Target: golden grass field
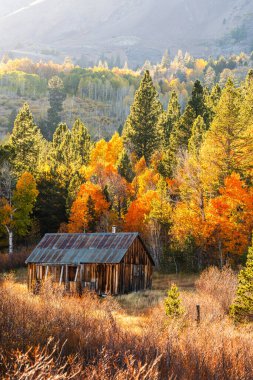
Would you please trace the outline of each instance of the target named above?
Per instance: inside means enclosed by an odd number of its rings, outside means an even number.
[[[237,276],[227,267],[222,272],[215,268],[211,268],[199,275],[162,275],[155,272],[152,290],[102,299],[93,294],[87,293],[81,297],[64,296],[61,290],[54,287],[49,281],[45,283],[40,295],[29,294],[25,282],[26,274],[25,270],[17,270],[15,281],[11,278],[2,281],[0,289],[0,350],[1,354],[0,371],[3,379],[115,379],[119,380],[128,379],[181,379],[185,380],[206,379],[240,379],[251,380],[253,376],[253,325],[235,326],[228,316],[229,306],[233,300],[237,284]],[[165,313],[164,300],[166,292],[173,281],[178,284],[185,312],[182,317],[175,319],[168,318]],[[198,303],[201,309],[201,323],[196,323],[196,307]]]

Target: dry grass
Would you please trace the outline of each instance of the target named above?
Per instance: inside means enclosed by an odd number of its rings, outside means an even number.
[[[62,295],[60,290],[48,282],[39,296],[28,294],[26,286],[6,279],[0,286],[0,350],[2,357],[0,364],[0,371],[2,378],[13,379],[92,379],[141,380],[170,379],[195,380],[218,379],[249,380],[253,379],[253,325],[236,327],[228,317],[227,306],[233,297],[236,283],[236,275],[227,268],[221,271],[212,268],[202,274],[196,285],[196,289],[191,286],[185,287],[181,294],[186,313],[182,318],[175,320],[168,319],[165,315],[163,301],[164,289],[126,296],[120,307],[118,299],[108,298],[102,300],[88,293],[81,298],[67,297]],[[139,309],[136,314],[128,313],[124,306],[128,302],[131,311],[139,296]],[[196,324],[196,303],[201,307],[201,324]],[[58,344],[54,347],[47,345],[51,336]],[[188,283],[185,278],[182,283]]]
[[[31,248],[23,248],[19,250],[19,251],[12,254],[11,255],[7,253],[1,253],[0,251],[0,273],[8,271],[19,268],[23,268],[25,264],[25,261],[29,255],[31,251]]]
[[[141,315],[149,313],[149,311],[160,303],[165,297],[167,293],[167,290],[171,287],[172,283],[176,283],[181,291],[187,291],[194,290],[195,286],[195,282],[198,278],[198,276],[193,274],[189,275],[183,274],[174,275],[176,274],[161,274],[155,271],[153,278],[152,290],[145,291],[124,295],[117,297],[117,300],[122,307],[128,314]]]

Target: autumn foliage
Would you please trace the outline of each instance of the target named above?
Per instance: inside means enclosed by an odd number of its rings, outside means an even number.
[[[199,79],[194,82],[187,104],[183,107],[174,85],[169,100],[168,107],[164,110],[160,101],[154,73],[147,62],[143,77],[121,134],[116,132],[108,139],[92,140],[87,127],[78,119],[71,128],[65,123],[61,123],[56,127],[51,142],[45,139],[36,125],[27,102],[21,109],[15,121],[15,126],[8,142],[1,150],[4,158],[3,163],[8,163],[12,202],[6,195],[7,190],[1,192],[0,218],[2,231],[14,232],[21,237],[27,235],[37,223],[42,232],[82,232],[111,231],[112,225],[117,225],[119,231],[135,231],[140,232],[153,255],[157,266],[162,268],[166,261],[175,270],[182,269],[199,270],[212,263],[222,266],[227,262],[237,264],[246,253],[251,237],[253,224],[252,189],[252,159],[253,145],[252,132],[253,114],[252,109],[253,73],[251,70],[239,89],[230,78],[221,89],[218,85],[204,87]],[[166,71],[167,66],[176,67],[186,59],[188,63],[192,58],[179,52],[175,61],[169,63],[165,55],[159,70]],[[194,61],[194,70],[202,74],[206,69],[207,62],[200,59]],[[103,65],[98,65],[97,72],[107,73],[108,69]],[[18,62],[26,66],[30,62]],[[192,76],[189,66],[187,75]],[[71,63],[66,62],[66,71]],[[60,80],[62,92],[64,83]]]
[[[88,199],[90,196],[94,203],[95,219],[101,217],[104,212],[108,209],[109,205],[104,196],[99,185],[94,184],[90,182],[86,182],[86,183],[82,185],[79,191],[76,199],[73,203],[71,210],[69,228],[69,232],[83,232],[87,230],[88,222],[88,213],[87,215],[88,210],[87,207]]]

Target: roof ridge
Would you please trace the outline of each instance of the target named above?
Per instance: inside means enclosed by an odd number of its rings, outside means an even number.
[[[121,232],[115,233],[99,232],[97,233],[51,233],[45,234],[38,244],[27,259],[26,263],[38,262],[45,263],[60,263],[64,264],[69,263],[119,263],[122,259],[134,240],[139,238],[140,236],[138,232]],[[143,243],[145,251],[147,249]]]
[[[61,232],[63,233],[54,232],[56,233],[45,233],[43,237],[47,235],[79,235],[106,235],[104,234],[110,235],[127,234],[128,234],[135,235],[133,234],[139,235],[139,232],[114,232],[116,233],[110,232],[102,232],[84,233],[67,233]]]

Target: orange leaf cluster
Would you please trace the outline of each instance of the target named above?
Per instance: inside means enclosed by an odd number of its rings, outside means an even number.
[[[80,189],[76,199],[73,203],[71,210],[70,219],[68,227],[69,232],[83,232],[87,225],[88,221],[86,216],[87,208],[87,203],[89,196],[93,199],[95,206],[95,210],[98,216],[99,216],[108,209],[109,205],[105,198],[99,185],[94,184],[89,181],[82,185]]]

